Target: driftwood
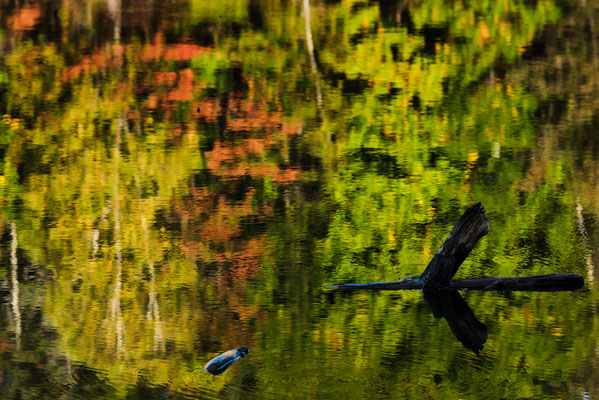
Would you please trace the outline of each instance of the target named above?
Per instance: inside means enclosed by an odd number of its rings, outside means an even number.
[[[500,278],[494,277],[485,277],[451,280],[463,262],[470,253],[479,239],[489,231],[489,223],[485,215],[485,210],[479,202],[467,209],[457,222],[444,242],[432,259],[421,276],[416,279],[408,279],[392,282],[379,282],[360,284],[343,284],[328,286],[328,288],[342,290],[405,290],[409,289],[436,290],[440,289],[455,290],[514,291],[552,291],[575,290],[584,287],[584,278],[576,274],[552,274],[521,277]]]

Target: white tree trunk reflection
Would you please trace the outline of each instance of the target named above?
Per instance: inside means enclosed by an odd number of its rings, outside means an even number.
[[[121,214],[119,196],[119,173],[120,155],[121,133],[123,126],[125,117],[122,113],[117,120],[115,144],[113,151],[114,169],[114,173],[112,185],[112,203],[114,223],[114,240],[116,269],[115,280],[115,284],[112,297],[110,301],[110,317],[114,325],[114,333],[116,340],[116,350],[120,357],[124,350],[124,332],[121,308],[122,274],[121,223]]]
[[[146,319],[150,321],[154,321],[154,325],[153,348],[155,353],[163,354],[165,351],[164,335],[162,323],[160,316],[158,297],[156,293],[156,277],[155,268],[150,256],[150,244],[149,235],[146,218],[142,217],[142,228],[144,232],[144,235],[146,258],[145,262],[148,268],[150,277],[148,300],[148,308],[146,314]]]
[[[18,273],[18,260],[17,256],[18,242],[18,238],[15,224],[11,222],[11,307],[14,318],[14,328],[16,348],[20,350],[21,344],[22,324],[19,303],[19,285],[17,273]]]
[[[309,54],[312,72],[314,78],[314,82],[316,90],[317,105],[320,110],[323,104],[322,97],[322,93],[319,79],[314,47],[311,29],[311,18],[310,5],[309,0],[304,0],[303,3],[305,26],[306,41]]]

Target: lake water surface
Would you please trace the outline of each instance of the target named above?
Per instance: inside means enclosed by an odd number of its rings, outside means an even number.
[[[599,267],[599,3],[579,0],[421,1],[293,0],[162,0],[0,1],[0,399],[520,399],[599,399]],[[587,286],[575,292],[462,292],[427,300],[420,291],[342,293],[325,288],[333,283],[387,281],[420,274],[464,210],[481,200],[491,227],[455,277],[576,273],[585,276]],[[217,354],[246,345],[251,352],[217,377],[203,371],[204,364]],[[435,307],[451,307],[480,334],[465,338],[459,320],[438,317]]]

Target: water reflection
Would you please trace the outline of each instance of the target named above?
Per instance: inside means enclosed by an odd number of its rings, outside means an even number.
[[[596,396],[596,287],[573,294],[478,296],[476,312],[493,334],[478,356],[465,351],[425,313],[419,295],[338,297],[321,292],[327,282],[391,280],[420,272],[464,206],[479,198],[493,211],[494,231],[461,269],[465,276],[510,276],[570,272],[597,276],[598,204],[597,97],[596,4],[567,1],[516,2],[493,8],[483,2],[295,1],[49,1],[42,3],[5,2],[0,20],[0,245],[0,391],[6,399],[78,397],[87,398],[207,397],[308,398],[430,397],[449,398],[581,397],[584,392]],[[482,346],[483,330],[465,304],[452,297],[431,302],[473,350]],[[253,354],[217,380],[204,372],[202,362],[231,343],[247,343]]]
[[[21,337],[22,333],[21,318],[19,295],[18,266],[17,250],[18,248],[18,236],[15,224],[11,222],[10,226],[11,240],[11,268],[10,272],[11,278],[11,302],[10,302],[13,319],[13,330],[15,337],[14,337],[16,349],[19,350],[21,346]]]
[[[424,291],[424,299],[428,304],[435,318],[445,318],[451,330],[456,338],[468,349],[478,353],[483,349],[483,345],[487,339],[487,326],[478,320],[466,302],[458,292],[454,290],[442,290],[440,291]]]

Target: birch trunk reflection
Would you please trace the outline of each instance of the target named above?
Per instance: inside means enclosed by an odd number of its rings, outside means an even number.
[[[111,322],[110,326],[114,326],[114,336],[116,339],[116,349],[119,356],[124,352],[124,332],[121,308],[122,274],[122,259],[121,236],[121,214],[119,196],[119,173],[120,155],[121,133],[124,122],[124,116],[122,113],[117,120],[115,144],[113,150],[113,158],[114,166],[112,188],[112,203],[114,223],[114,241],[116,268],[114,289],[110,303],[110,314]]]
[[[121,26],[121,19],[122,9],[120,0],[108,0],[107,5],[114,22],[114,39],[116,44],[119,44],[120,40]]]
[[[16,348],[20,350],[21,344],[22,324],[19,303],[19,292],[18,269],[18,260],[17,256],[18,242],[18,238],[15,223],[11,223],[11,307],[14,318],[14,331]]]
[[[121,307],[122,277],[121,213],[120,204],[120,150],[122,133],[126,123],[125,116],[123,112],[118,115],[116,122],[115,135],[115,141],[113,149],[113,159],[114,167],[112,185],[112,203],[114,223],[114,242],[116,269],[114,290],[110,303],[110,315],[114,328],[114,336],[116,340],[115,346],[119,359],[124,353],[124,334],[123,319]],[[108,5],[114,24],[114,45],[120,44],[121,20],[121,5],[120,0],[111,0]],[[121,55],[117,52],[114,56],[119,60]],[[117,72],[120,76],[120,68]],[[117,65],[121,65],[120,61]]]
[[[588,235],[586,229],[584,225],[584,220],[582,212],[584,207],[580,204],[580,200],[578,197],[576,204],[577,223],[580,236],[586,264],[588,276],[589,281],[595,281],[595,267],[592,260],[592,251],[589,246],[588,241]]]
[[[322,93],[320,83],[318,75],[318,69],[316,61],[314,46],[312,37],[311,26],[310,5],[309,0],[304,0],[303,3],[305,26],[306,42],[310,59],[311,66],[316,92],[317,105],[320,111],[323,105],[322,97]]]
[[[148,309],[146,313],[146,319],[149,321],[154,321],[154,325],[153,348],[155,353],[160,354],[164,354],[165,350],[164,332],[160,315],[158,300],[158,297],[156,293],[156,277],[154,264],[151,260],[150,253],[150,242],[146,217],[142,217],[142,228],[144,233],[145,251],[145,262],[149,272],[150,278],[148,298]]]

